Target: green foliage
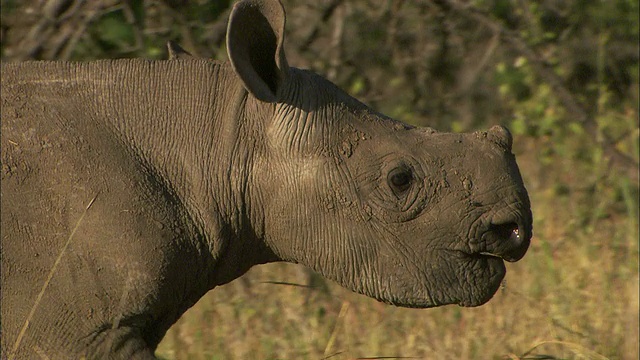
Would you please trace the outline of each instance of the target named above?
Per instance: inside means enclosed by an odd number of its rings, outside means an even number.
[[[197,43],[192,45],[205,44],[210,35],[210,28],[201,25],[223,20],[221,17],[230,6],[231,1],[189,1],[176,3],[173,8],[170,4],[151,6],[143,0],[135,0],[118,5],[100,13],[88,26],[88,36],[82,37],[73,50],[71,57],[75,60],[81,60],[107,58],[140,57],[159,59],[166,57],[165,43],[169,40],[179,41],[186,36],[191,42],[195,39]]]
[[[96,22],[93,25],[90,29],[94,39],[103,46],[103,48],[107,51],[114,49],[125,49],[132,46],[135,40],[134,37],[133,25],[128,23],[122,11],[114,11],[103,16]]]
[[[217,1],[209,0],[207,1],[193,1],[189,2],[188,6],[182,7],[181,6],[180,11],[187,19],[203,24],[207,24],[216,21],[223,12],[229,8],[232,2],[231,0],[227,0]]]
[[[2,0],[0,4],[1,8],[2,8],[2,12],[8,13],[12,13],[16,9],[18,5],[18,1],[16,0]]]
[[[522,58],[517,58],[514,64],[509,64],[501,63],[497,64],[495,80],[499,85],[500,94],[506,97],[512,97],[517,101],[524,101],[531,97],[531,91],[530,87],[532,79],[531,78],[531,71],[525,68],[526,64],[526,60]]]

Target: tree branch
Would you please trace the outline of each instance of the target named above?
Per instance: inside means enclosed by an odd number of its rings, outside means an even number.
[[[565,86],[560,78],[540,56],[519,37],[517,33],[507,29],[488,15],[469,5],[462,4],[455,0],[432,0],[439,8],[446,12],[455,14],[482,24],[496,33],[506,45],[526,58],[531,65],[538,77],[548,84],[566,109],[567,113],[581,123],[596,143],[600,145],[609,161],[609,166],[613,166],[623,171],[629,178],[638,183],[639,179],[638,168],[638,162],[615,148],[615,143],[599,132],[598,126],[594,118],[589,115],[585,109]]]
[[[323,9],[321,13],[320,19],[321,21],[317,23],[313,29],[302,43],[302,44],[299,48],[301,53],[307,51],[312,44],[317,38],[320,32],[320,28],[326,23],[333,14],[337,7],[341,4],[343,0],[331,0]]]

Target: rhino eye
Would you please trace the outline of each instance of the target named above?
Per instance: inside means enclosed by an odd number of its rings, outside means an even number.
[[[397,167],[390,171],[387,178],[388,183],[390,187],[396,195],[402,195],[411,185],[413,178],[412,172],[409,168],[405,167]]]

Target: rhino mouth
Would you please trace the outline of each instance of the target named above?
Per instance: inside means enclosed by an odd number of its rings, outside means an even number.
[[[477,257],[489,257],[498,258],[510,262],[514,262],[520,260],[525,254],[528,249],[530,243],[531,233],[526,227],[516,222],[507,222],[500,224],[490,224],[487,230],[481,234],[479,244],[472,247],[470,255]]]

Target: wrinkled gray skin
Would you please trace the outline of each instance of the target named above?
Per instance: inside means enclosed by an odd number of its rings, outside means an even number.
[[[451,134],[406,125],[374,112],[314,73],[288,67],[283,50],[284,11],[277,0],[238,3],[231,15],[227,39],[231,65],[191,58],[174,45],[170,46],[173,59],[167,61],[121,60],[85,63],[41,62],[2,65],[2,357],[47,358],[150,358],[168,328],[208,290],[237,278],[255,264],[277,261],[299,262],[354,291],[391,304],[410,307],[432,307],[447,304],[476,306],[489,301],[506,273],[503,260],[516,261],[525,254],[532,232],[530,204],[511,150],[511,135],[499,125],[486,132]]]

